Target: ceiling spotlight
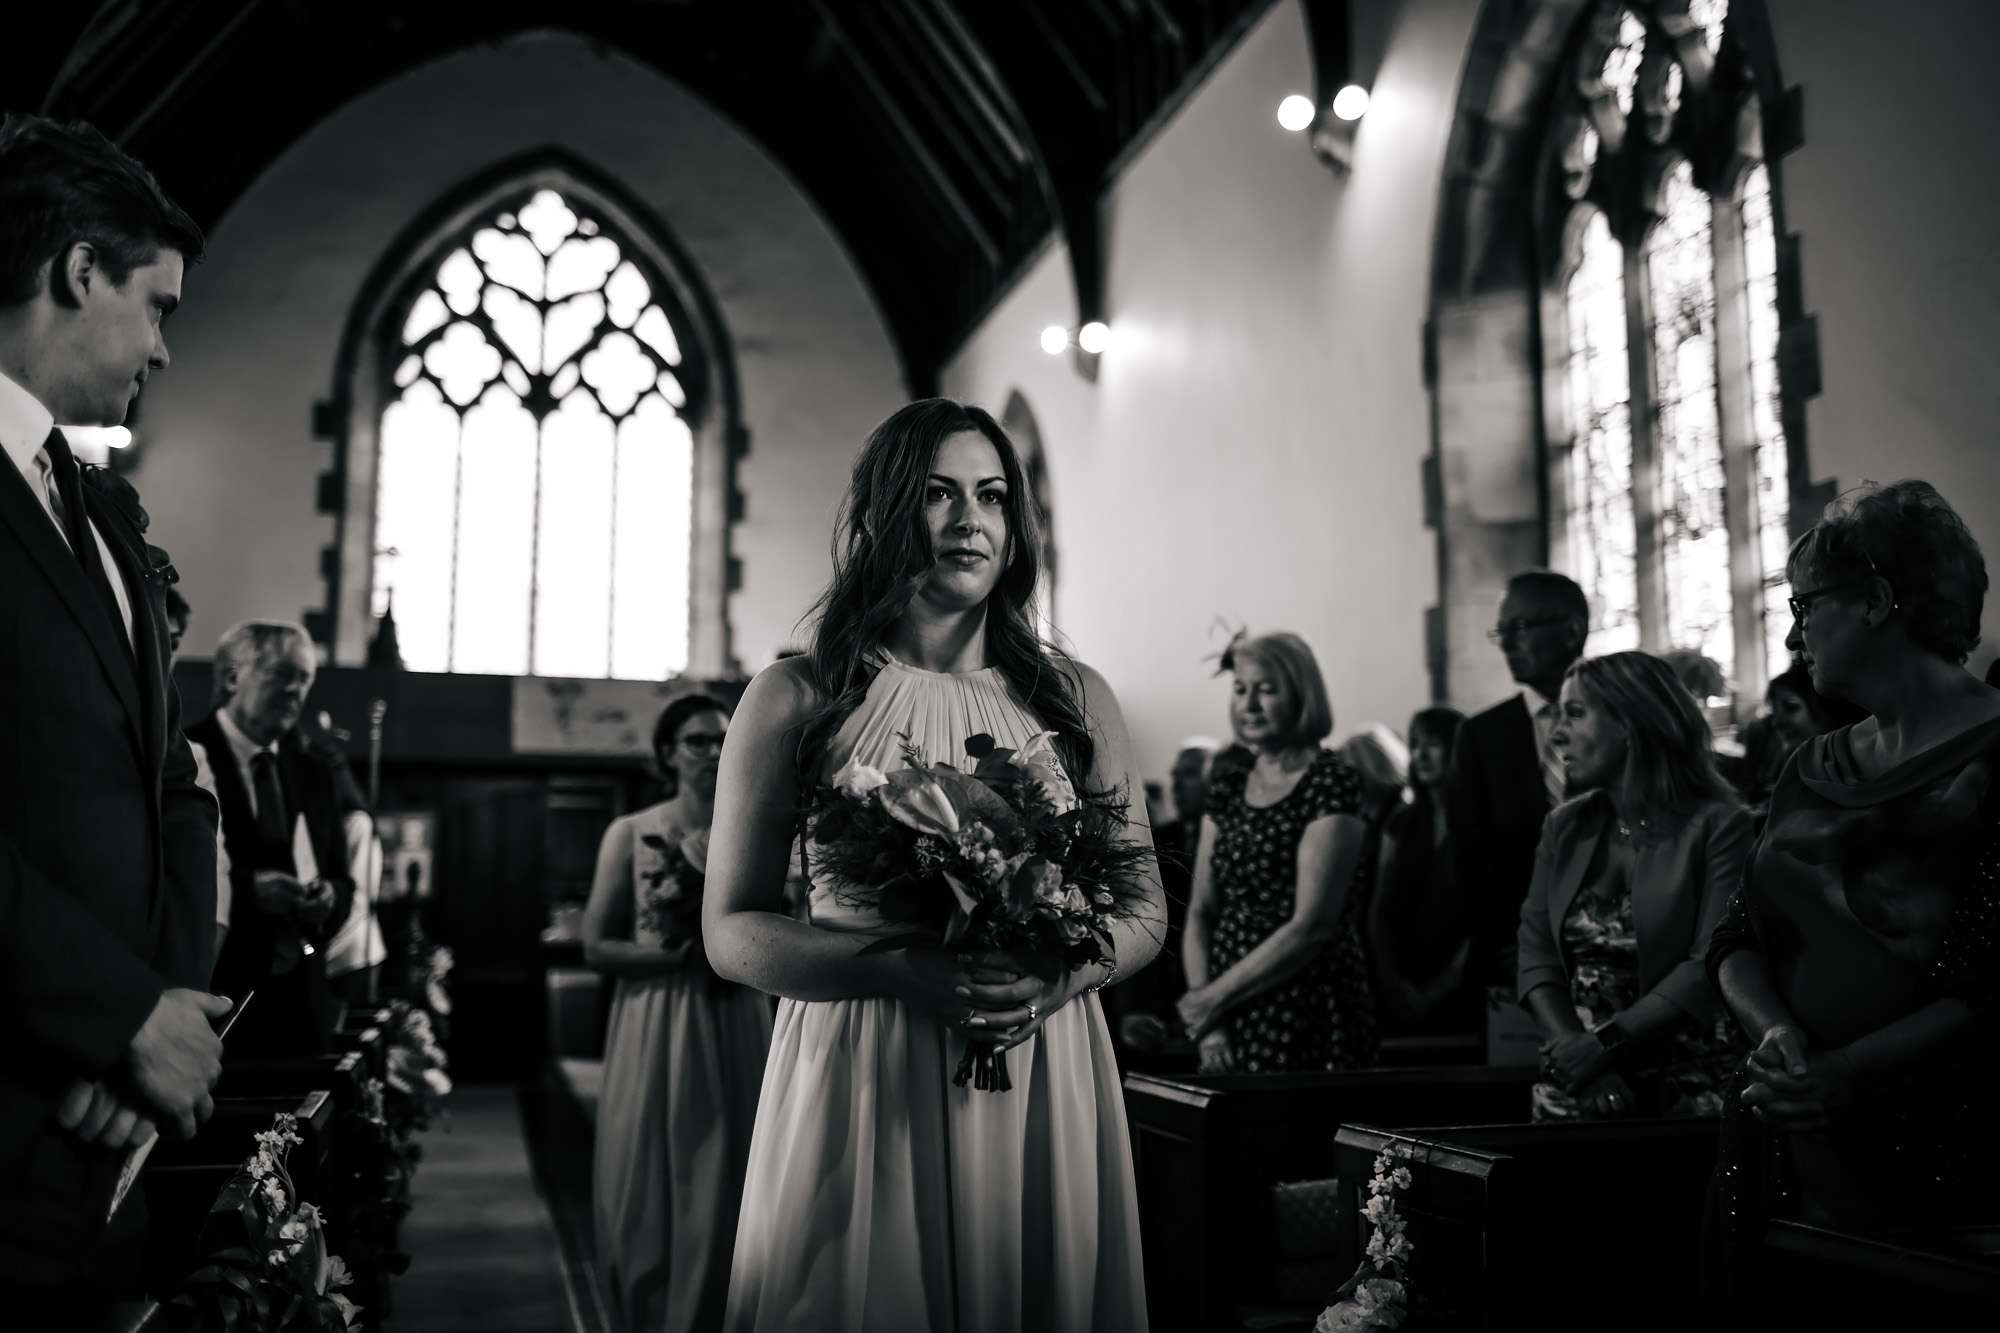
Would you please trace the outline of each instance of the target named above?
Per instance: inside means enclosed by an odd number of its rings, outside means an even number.
[[[1340,89],[1331,105],[1335,115],[1342,120],[1351,122],[1360,119],[1368,109],[1370,98],[1366,89],[1354,84],[1349,84]]]
[[[1294,132],[1301,131],[1310,125],[1316,117],[1317,110],[1312,100],[1300,94],[1292,94],[1282,99],[1277,112],[1277,119],[1283,129]]]
[[[1111,336],[1108,326],[1101,321],[1093,321],[1085,324],[1079,332],[1078,343],[1082,350],[1091,354],[1100,354],[1108,348]]]
[[[1040,346],[1045,353],[1052,355],[1060,355],[1069,345],[1069,333],[1063,326],[1049,325],[1040,334]]]

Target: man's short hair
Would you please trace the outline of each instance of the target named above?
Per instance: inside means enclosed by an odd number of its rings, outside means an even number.
[[[149,171],[85,121],[61,122],[37,115],[11,114],[0,120],[0,307],[31,301],[38,289],[42,272],[80,241],[94,246],[100,266],[115,285],[123,286],[134,269],[154,262],[162,249],[176,250],[189,265],[200,259],[204,243],[201,229],[164,191]],[[63,285],[52,271],[49,285],[55,300],[68,301]]]
[[[1549,603],[1587,626],[1590,613],[1588,600],[1581,586],[1565,575],[1549,569],[1531,569],[1516,573],[1507,581],[1508,594],[1520,593]]]
[[[296,623],[262,620],[248,620],[231,627],[218,642],[214,658],[213,699],[219,707],[235,693],[230,683],[232,676],[252,669],[273,652],[288,648],[294,643],[304,643],[310,651],[312,641],[307,631]]]

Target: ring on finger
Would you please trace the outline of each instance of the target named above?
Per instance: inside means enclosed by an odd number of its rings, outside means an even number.
[[[1025,1006],[1028,1014],[1030,1023],[1038,1021],[1040,1016],[1040,1012],[1036,1003],[1031,1000],[1026,1002]]]

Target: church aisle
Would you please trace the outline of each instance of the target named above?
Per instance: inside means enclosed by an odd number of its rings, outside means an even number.
[[[416,1175],[413,1208],[404,1227],[403,1245],[413,1258],[408,1272],[396,1280],[389,1329],[396,1333],[565,1333],[578,1327],[550,1214],[531,1171],[518,1095],[513,1087],[459,1087],[451,1097],[448,1119],[423,1137],[424,1157]]]

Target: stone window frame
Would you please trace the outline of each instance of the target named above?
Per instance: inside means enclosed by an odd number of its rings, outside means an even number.
[[[1734,0],[1721,60],[1710,60],[1684,1],[1488,0],[1476,25],[1449,141],[1434,249],[1430,313],[1424,337],[1425,372],[1432,399],[1432,450],[1423,467],[1427,522],[1437,534],[1440,599],[1426,623],[1433,698],[1479,701],[1511,689],[1502,663],[1485,640],[1510,573],[1548,564],[1563,547],[1560,483],[1572,432],[1567,407],[1565,282],[1579,242],[1578,199],[1572,194],[1565,79],[1600,62],[1621,7],[1648,21],[1649,47],[1664,39],[1684,61],[1681,129],[1626,165],[1627,227],[1634,226],[1678,155],[1686,156],[1714,201],[1718,299],[1718,392],[1729,486],[1754,485],[1754,432],[1748,427],[1747,325],[1740,319],[1743,251],[1738,203],[1742,182],[1760,161],[1769,175],[1777,244],[1780,421],[1787,442],[1791,534],[1809,526],[1835,487],[1811,482],[1804,405],[1819,389],[1816,325],[1802,306],[1799,240],[1787,228],[1780,160],[1801,144],[1800,94],[1782,85],[1762,0]],[[1735,679],[1738,710],[1759,697],[1770,673],[1755,625],[1764,577],[1742,505],[1732,505],[1730,521],[1737,660],[1723,665]],[[1660,115],[1665,93],[1662,69],[1650,58],[1637,91],[1634,124]],[[1642,647],[1660,650],[1658,589],[1641,584]],[[1645,291],[1635,231],[1613,229],[1627,248],[1627,306]],[[1640,463],[1641,385],[1651,385],[1651,365],[1633,379],[1635,465]],[[1650,580],[1651,528],[1640,513],[1641,579]],[[1649,343],[1627,346],[1635,367],[1650,359]],[[1721,307],[1728,286],[1735,314]]]
[[[732,533],[745,508],[737,483],[737,461],[749,450],[732,343],[711,290],[669,227],[609,175],[560,149],[541,149],[501,163],[448,190],[399,234],[372,269],[350,311],[337,354],[332,397],[314,406],[315,433],[333,445],[333,466],[319,480],[319,509],[335,517],[335,541],[321,552],[321,573],[327,589],[325,605],[306,611],[306,624],[330,661],[343,666],[363,665],[375,624],[371,608],[379,431],[383,412],[399,393],[391,379],[402,356],[399,334],[409,304],[427,285],[438,264],[483,218],[541,188],[551,188],[605,220],[654,290],[654,299],[665,308],[681,348],[687,403],[678,412],[692,434],[693,454],[688,657],[684,678],[709,679],[738,675],[728,615],[729,597],[741,584],[741,567],[731,552]]]

